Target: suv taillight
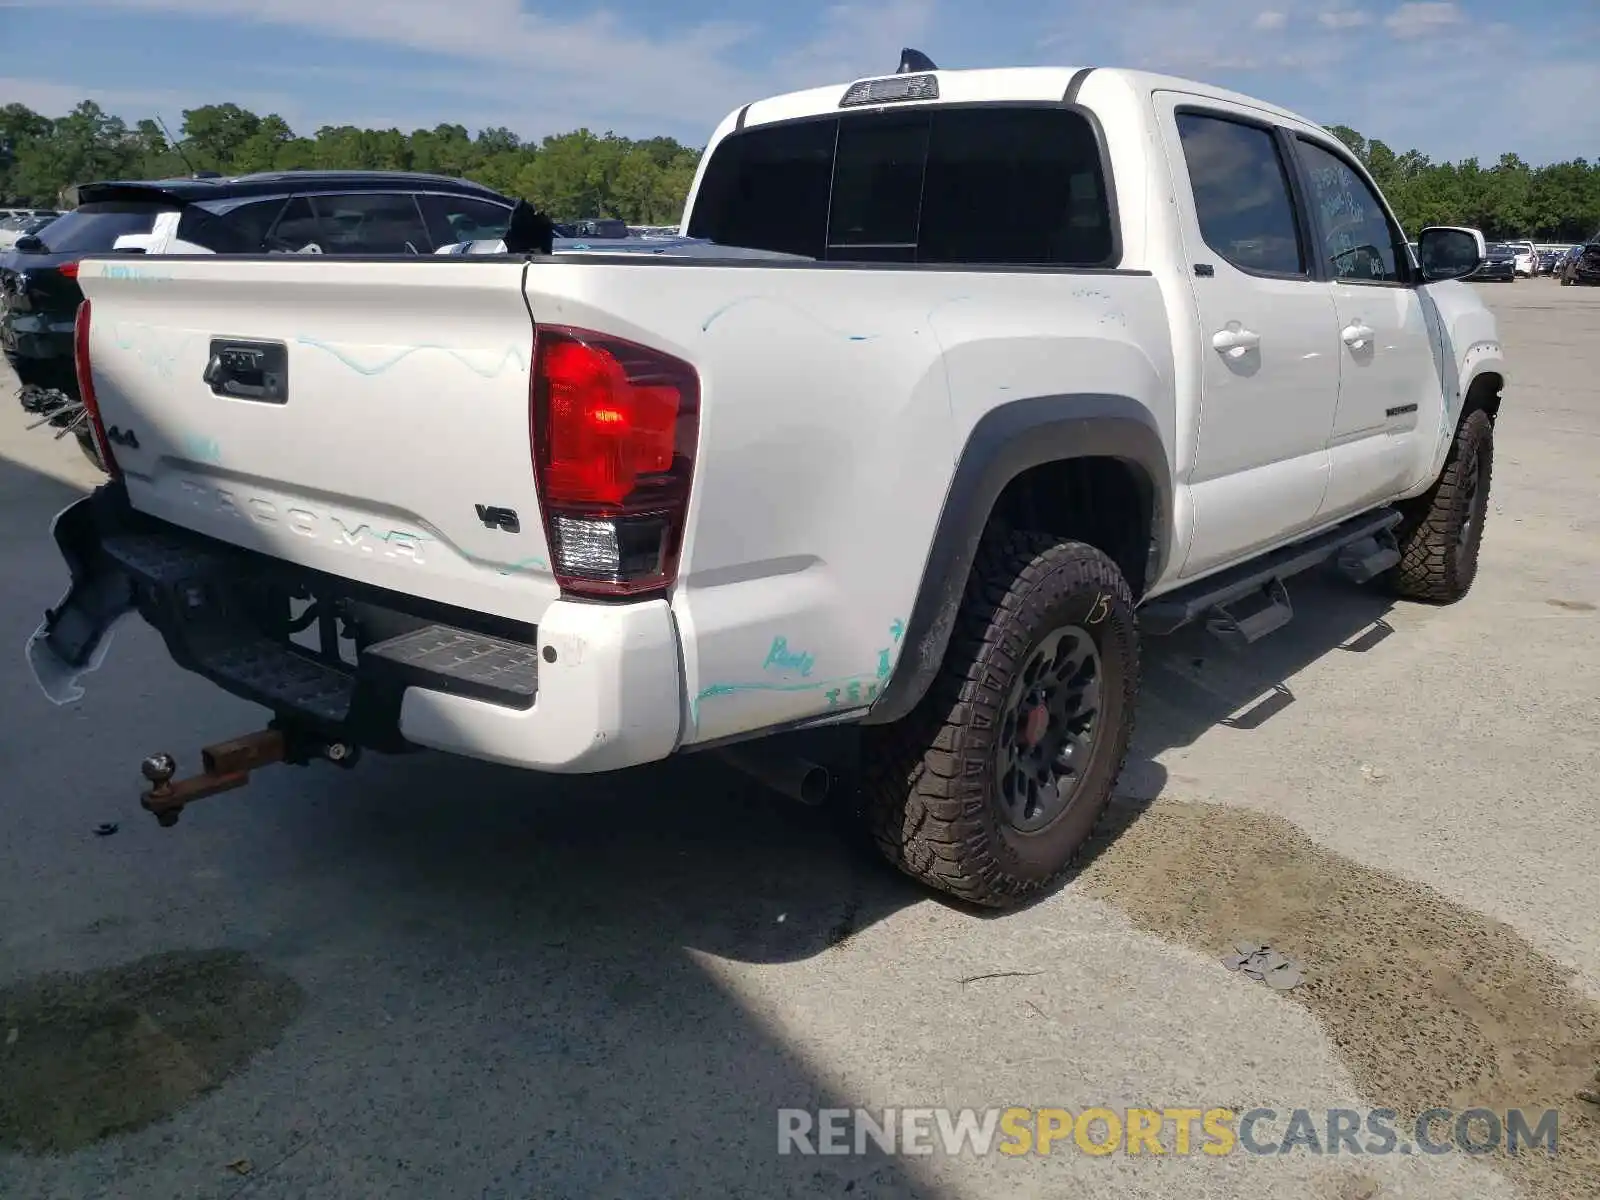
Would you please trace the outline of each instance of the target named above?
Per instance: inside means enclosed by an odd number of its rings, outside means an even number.
[[[540,326],[536,330],[530,401],[530,428],[534,471],[555,575],[565,594],[596,597],[634,596],[666,590],[676,581],[698,438],[699,379],[692,366],[666,353],[619,338],[572,327]]]
[[[120,473],[108,439],[98,406],[93,380],[89,353],[91,302],[84,298],[77,307],[74,329],[74,365],[80,400],[83,405],[103,464],[108,473],[115,479]]]

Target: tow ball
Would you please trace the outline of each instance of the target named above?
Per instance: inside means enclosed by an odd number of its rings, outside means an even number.
[[[278,763],[305,764],[313,758],[321,758],[341,766],[354,766],[358,748],[348,743],[311,738],[278,728],[270,728],[203,748],[201,752],[202,773],[186,779],[174,780],[178,763],[170,753],[153,754],[141,763],[141,773],[152,786],[140,796],[142,808],[154,815],[162,827],[175,826],[184,808],[192,802],[246,785],[255,770]]]

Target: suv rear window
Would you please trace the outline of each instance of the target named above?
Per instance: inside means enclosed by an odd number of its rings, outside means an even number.
[[[1097,134],[1083,114],[1069,109],[1007,105],[848,114],[798,121],[732,134],[717,146],[702,180],[685,234],[720,244],[796,254],[827,261],[1060,266],[1112,266],[1116,244]]]
[[[164,210],[160,205],[110,201],[85,204],[59,217],[38,235],[49,253],[89,253],[111,250],[117,238],[126,235],[151,233],[157,216]]]

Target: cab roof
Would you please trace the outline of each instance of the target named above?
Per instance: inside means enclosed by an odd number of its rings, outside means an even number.
[[[901,100],[859,107],[872,108],[987,102],[1059,102],[1066,99],[1069,88],[1082,87],[1088,79],[1114,81],[1143,96],[1158,90],[1174,90],[1256,109],[1276,117],[1316,127],[1318,122],[1255,97],[1189,79],[1132,69],[1058,66],[941,70],[909,72],[916,76],[931,76],[939,82],[937,100]],[[839,103],[853,87],[874,81],[888,81],[908,76],[887,74],[778,95],[753,102],[731,116],[734,128],[853,110]]]

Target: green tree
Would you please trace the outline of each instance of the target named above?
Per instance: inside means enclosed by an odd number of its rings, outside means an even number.
[[[634,223],[670,223],[679,220],[701,153],[665,136],[635,140],[583,128],[530,143],[503,126],[471,132],[461,124],[445,123],[409,132],[328,126],[301,137],[278,114],[259,115],[233,102],[223,102],[183,111],[180,146],[174,147],[153,117],[128,123],[87,100],[62,117],[50,119],[20,104],[0,105],[0,198],[13,203],[53,204],[70,184],[110,178],[162,178],[208,169],[229,174],[314,168],[414,170],[476,180],[509,195],[528,199],[561,221],[608,215]],[[1415,148],[1401,152],[1348,126],[1334,125],[1329,129],[1354,152],[1382,188],[1411,236],[1430,223],[1479,226],[1490,239],[1581,240],[1600,231],[1600,164],[1581,158],[1534,168],[1515,152],[1502,155],[1490,166],[1477,161],[1435,162]]]

